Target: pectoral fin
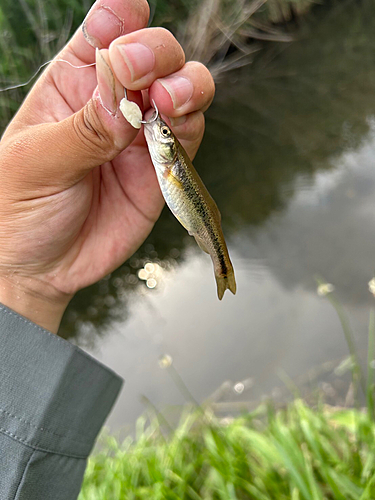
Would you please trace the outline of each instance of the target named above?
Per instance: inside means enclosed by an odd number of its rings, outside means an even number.
[[[194,237],[198,245],[205,253],[209,254],[209,252],[205,243],[203,239],[197,235],[195,234],[193,234]]]
[[[182,185],[180,180],[172,173],[172,169],[170,168],[166,168],[164,171],[163,175],[165,179],[166,179],[170,182],[178,187],[178,188],[182,189]]]

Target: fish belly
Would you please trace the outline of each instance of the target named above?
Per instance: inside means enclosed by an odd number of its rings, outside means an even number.
[[[194,207],[192,202],[182,188],[178,185],[165,178],[163,174],[157,171],[157,175],[162,194],[167,205],[173,214],[188,232],[192,234],[198,231],[196,214],[194,214]]]

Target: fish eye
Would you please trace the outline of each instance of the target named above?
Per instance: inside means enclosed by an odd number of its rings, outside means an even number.
[[[161,132],[164,137],[169,137],[171,132],[170,133],[170,129],[166,126],[164,126],[161,128]]]

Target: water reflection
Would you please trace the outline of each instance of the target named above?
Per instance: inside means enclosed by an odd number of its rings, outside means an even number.
[[[124,377],[127,383],[110,422],[116,426],[133,419],[141,412],[140,393],[158,406],[181,403],[183,398],[165,370],[160,370],[158,361],[166,352],[173,360],[173,365],[197,401],[206,398],[226,379],[234,381],[230,387],[245,388],[244,380],[251,380],[248,390],[231,392],[257,399],[280,383],[277,374],[281,369],[294,378],[320,363],[337,362],[348,352],[336,314],[325,299],[317,294],[315,276],[319,275],[335,286],[338,296],[348,310],[359,347],[364,347],[367,335],[368,308],[374,300],[367,287],[375,269],[375,169],[375,91],[375,18],[366,12],[372,2],[363,2],[361,7],[356,3],[316,22],[306,37],[275,57],[276,48],[271,47],[268,58],[263,56],[255,66],[241,70],[219,87],[216,102],[208,114],[206,136],[195,163],[220,208],[238,283],[238,294],[217,301],[211,263],[166,210],[145,244],[133,258],[111,276],[77,295],[66,314],[63,329],[64,336],[76,336],[77,342],[87,346],[90,338],[90,350]]]
[[[82,291],[74,298],[65,315],[59,334],[65,338],[73,338],[83,347],[93,347],[106,332],[107,328],[116,320],[126,321],[128,306],[129,296],[144,296],[147,289],[162,288],[165,282],[173,272],[177,264],[176,258],[180,257],[180,250],[172,248],[164,259],[160,260],[152,244],[147,243],[123,266],[94,285]]]
[[[368,281],[372,278],[375,268],[375,221],[374,217],[375,203],[375,173],[374,169],[375,149],[375,127],[371,124],[371,129],[356,151],[350,151],[330,160],[335,170],[317,174],[314,188],[302,188],[283,215],[276,215],[269,219],[261,234],[257,235],[255,244],[260,252],[267,260],[268,267],[287,290],[302,285],[312,291],[315,287],[314,275],[320,275],[336,286],[341,301],[348,305],[362,306],[371,305],[374,301],[368,291]]]

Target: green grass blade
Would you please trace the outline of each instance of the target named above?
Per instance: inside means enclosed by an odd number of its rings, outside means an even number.
[[[375,326],[374,311],[375,310],[371,309],[369,319],[368,344],[367,374],[367,385],[366,389],[367,409],[370,417],[372,421],[375,421],[374,398],[374,387],[373,376],[374,370],[373,366],[375,353]]]

